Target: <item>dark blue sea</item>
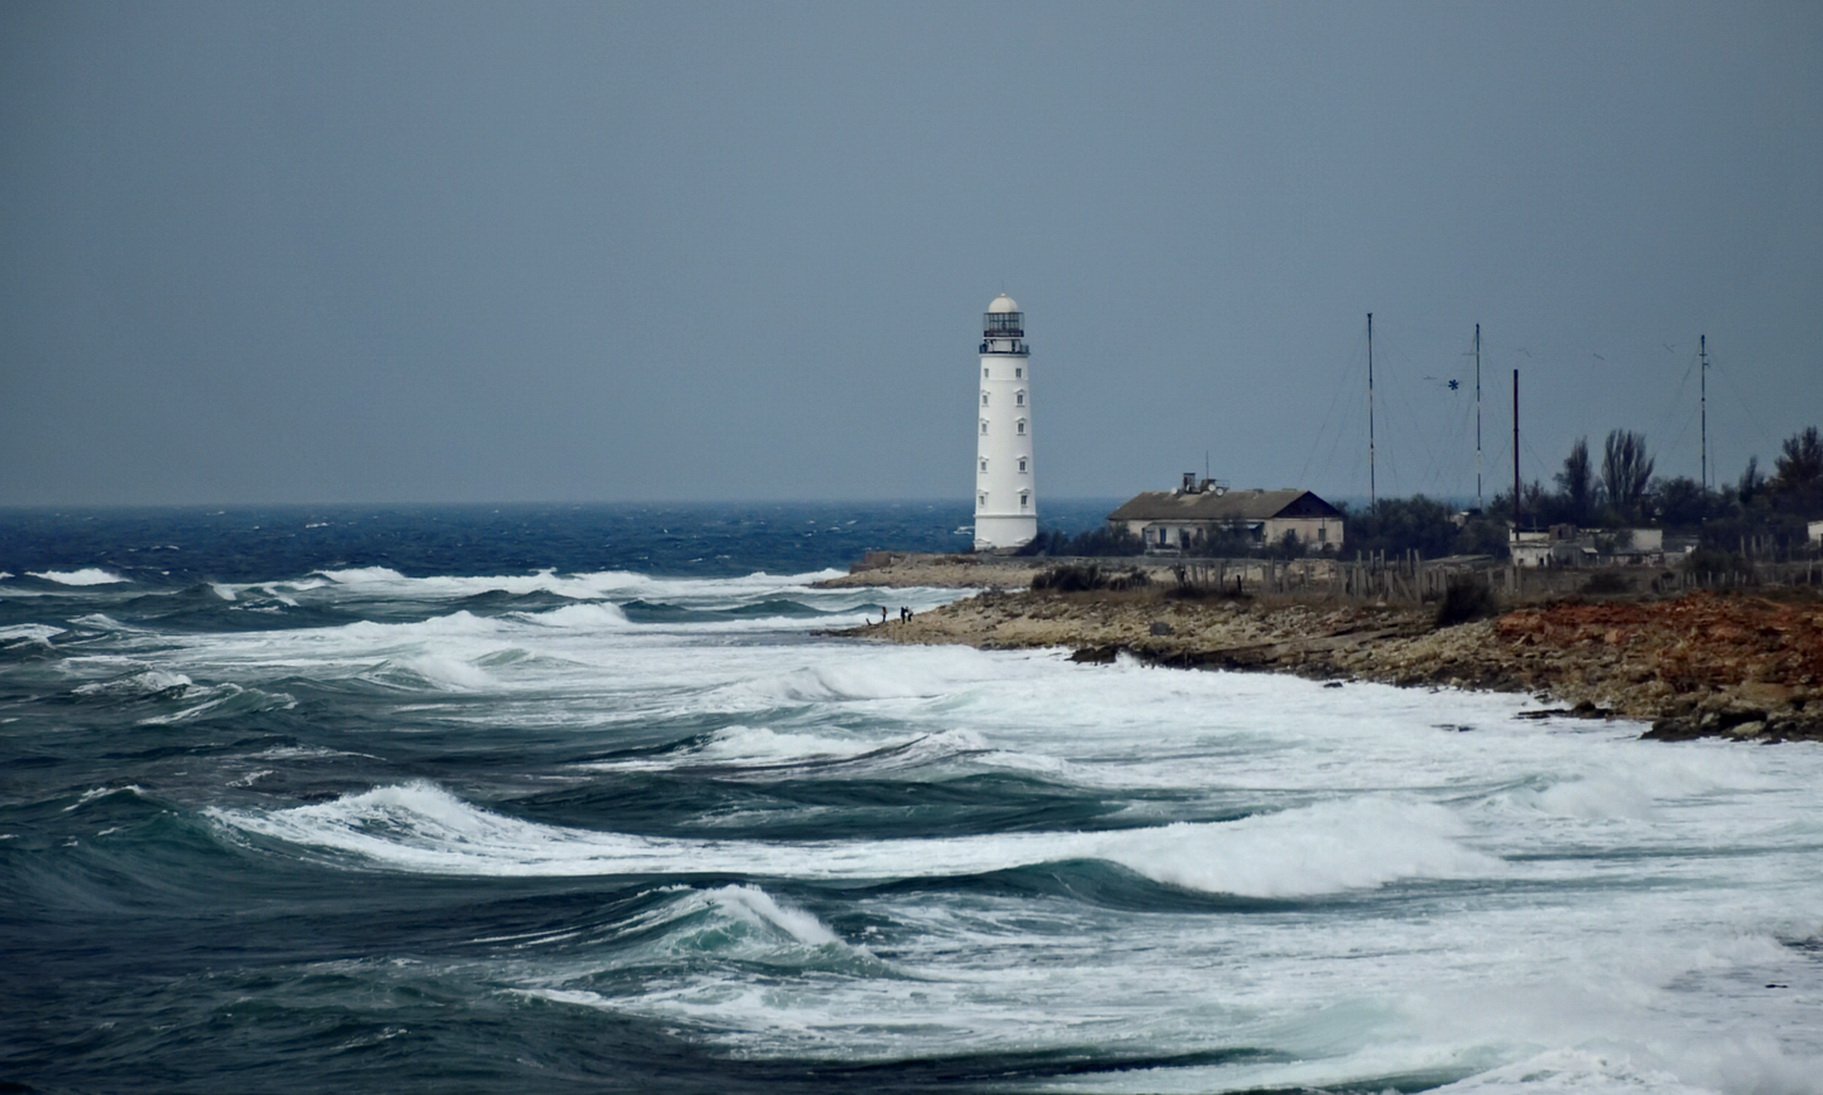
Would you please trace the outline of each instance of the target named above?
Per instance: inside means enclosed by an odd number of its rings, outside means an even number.
[[[963,591],[818,588],[867,550],[966,550],[965,504],[0,511],[0,1091],[1047,1091],[1817,1092],[1823,1063],[1823,752],[1804,746],[1640,743],[1638,725],[1518,718],[1532,698],[1070,662],[1066,652],[894,647],[828,633],[889,608],[928,611]],[[1046,523],[1072,533],[1098,524],[1107,502],[1052,505]]]

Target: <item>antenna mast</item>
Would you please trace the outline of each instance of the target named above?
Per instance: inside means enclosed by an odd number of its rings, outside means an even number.
[[[1477,489],[1477,511],[1483,510],[1483,459],[1482,442],[1480,324],[1475,323],[1474,347],[1476,382],[1476,467]]]
[[[1514,480],[1513,506],[1514,510],[1514,531],[1516,540],[1521,522],[1521,490],[1519,432],[1519,371],[1516,367],[1513,371],[1513,458]]]
[[[1376,484],[1373,379],[1372,313],[1367,313],[1368,388],[1369,446],[1370,489],[1370,512],[1377,513],[1377,488]]]
[[[1701,469],[1703,489],[1706,493],[1710,489],[1707,454],[1706,399],[1706,380],[1708,365],[1706,349],[1706,333],[1700,336],[1701,384]]]

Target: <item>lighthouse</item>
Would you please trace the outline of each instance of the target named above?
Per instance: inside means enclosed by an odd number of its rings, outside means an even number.
[[[1037,509],[1034,483],[1031,372],[1022,311],[1013,299],[1002,293],[991,302],[983,318],[983,339],[980,345],[980,379],[974,533],[974,547],[978,551],[1014,549],[1033,540],[1037,532]]]

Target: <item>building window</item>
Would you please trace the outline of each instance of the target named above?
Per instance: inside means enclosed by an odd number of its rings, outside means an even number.
[[[984,474],[988,471],[988,460],[982,457],[979,461],[979,471]]]
[[[989,393],[985,391],[981,393],[981,405],[985,407],[989,405]]]
[[[1018,471],[1023,474],[1027,472],[1027,458],[1021,457],[1018,461]],[[985,472],[985,461],[983,461],[983,469]]]
[[[990,379],[990,372],[988,367],[983,367],[983,379]]]
[[[1027,431],[1027,424],[1025,419],[1018,419],[1016,425],[1016,433],[1019,435],[1025,435]]]
[[[1015,367],[1015,379],[1023,378],[1023,367]]]
[[[980,433],[984,435],[988,434],[988,421],[985,419],[980,419]]]
[[[1022,490],[1019,494],[1020,506],[1021,510],[1029,509],[1029,492]]]
[[[978,508],[986,509],[988,496],[986,492],[979,492],[977,498]]]
[[[1318,533],[1317,537],[1319,544],[1327,543],[1327,529],[1326,525],[1320,525],[1317,531]]]
[[[1018,390],[1015,396],[1015,402],[1017,406],[1026,406],[1026,392],[1023,390]]]

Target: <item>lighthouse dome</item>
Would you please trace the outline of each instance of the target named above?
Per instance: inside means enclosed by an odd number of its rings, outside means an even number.
[[[997,314],[1016,313],[1020,310],[1018,304],[1009,296],[1002,293],[991,302],[987,310],[989,314]]]

